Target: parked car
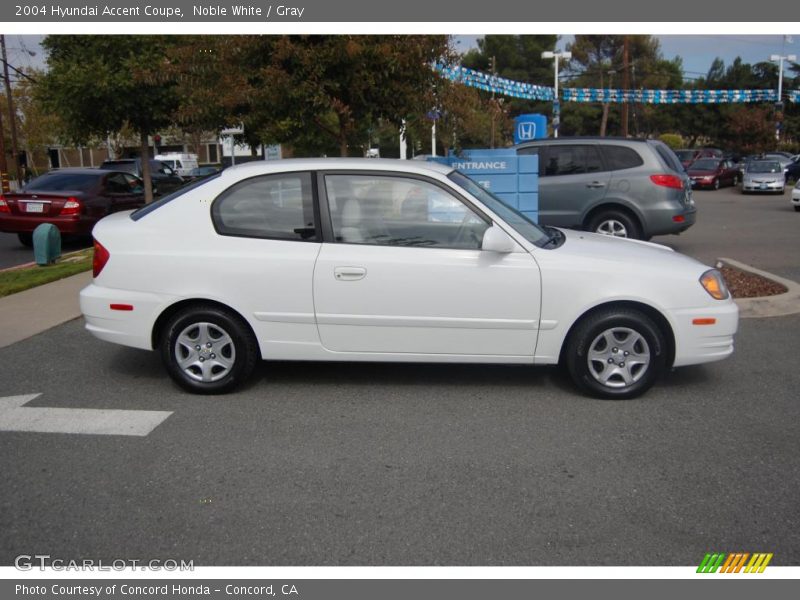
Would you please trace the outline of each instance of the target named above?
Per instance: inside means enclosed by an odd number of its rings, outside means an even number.
[[[692,163],[687,170],[689,177],[694,188],[709,188],[718,189],[723,185],[737,185],[739,180],[739,173],[738,166],[733,163],[729,160],[712,158],[701,158]]]
[[[151,159],[149,163],[151,180],[154,187],[154,196],[158,196],[168,194],[173,192],[185,184],[184,180],[170,167],[162,162]],[[99,169],[125,171],[131,173],[141,178],[142,176],[141,159],[137,158],[127,159],[107,160],[100,165]]]
[[[384,159],[299,159],[248,163],[233,167],[135,211],[109,216],[95,227],[94,281],[80,293],[87,329],[100,339],[159,352],[173,381],[193,393],[221,393],[233,390],[247,379],[258,359],[379,362],[565,364],[579,389],[602,398],[632,398],[645,392],[668,368],[723,359],[732,353],[739,312],[718,272],[665,246],[537,225],[461,173],[443,165]],[[435,219],[430,208],[441,214],[461,213],[460,220]]]
[[[785,189],[785,177],[783,169],[780,163],[775,160],[755,160],[749,162],[745,169],[742,184],[742,192],[745,193],[757,192],[778,193],[782,194]]]
[[[117,171],[102,171],[95,169],[71,168],[52,171],[32,180],[17,193],[7,193],[0,196],[0,231],[17,234],[21,244],[32,246],[32,231],[42,223],[53,223],[62,235],[88,236],[99,219],[114,212],[133,209],[144,205],[144,189],[141,179],[129,173]]]
[[[785,174],[787,183],[793,181],[795,182],[800,181],[800,160],[796,160],[791,163],[785,168]]]
[[[692,163],[701,158],[723,158],[723,154],[722,150],[714,148],[698,148],[694,149],[680,149],[675,151],[675,153],[684,168],[688,168]]]
[[[194,181],[208,177],[217,173],[220,171],[220,168],[215,166],[201,166],[190,170],[188,174],[183,177],[184,181],[188,183]]]
[[[539,154],[539,220],[546,225],[583,229],[594,232],[645,240],[655,235],[681,233],[695,223],[696,213],[689,178],[673,151],[660,141],[597,137],[535,140],[516,147],[519,155]]]
[[[800,179],[795,184],[794,188],[792,189],[791,200],[794,207],[794,210],[800,212]]]

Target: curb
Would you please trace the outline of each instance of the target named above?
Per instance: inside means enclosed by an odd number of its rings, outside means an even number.
[[[0,273],[8,272],[36,266],[38,264],[34,261],[30,262],[0,269]],[[59,257],[59,260],[75,255],[90,248],[84,248],[77,250],[73,251],[63,254]]]
[[[765,278],[784,285],[787,289],[785,293],[771,296],[734,299],[740,310],[740,318],[755,318],[785,316],[800,313],[800,284],[729,258],[722,257],[717,260],[730,266]]]

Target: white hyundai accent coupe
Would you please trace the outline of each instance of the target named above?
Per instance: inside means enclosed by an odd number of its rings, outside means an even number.
[[[599,398],[633,398],[648,390],[667,368],[720,360],[732,354],[739,313],[718,271],[660,245],[537,225],[464,175],[445,166],[411,161],[368,159],[299,159],[239,165],[135,211],[112,214],[95,227],[94,281],[80,293],[87,329],[102,340],[160,352],[169,374],[181,387],[196,393],[224,393],[236,388],[251,374],[257,360],[565,364],[579,389]]]

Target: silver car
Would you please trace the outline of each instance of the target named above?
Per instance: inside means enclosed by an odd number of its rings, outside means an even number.
[[[784,194],[785,180],[784,170],[781,164],[776,160],[756,160],[748,163],[745,169],[742,182],[742,193],[748,193],[759,192]]]
[[[646,240],[655,235],[678,234],[696,223],[696,211],[689,178],[675,153],[661,141],[600,137],[564,137],[526,142],[516,147],[517,155],[539,155],[539,224],[581,229],[608,235]]]

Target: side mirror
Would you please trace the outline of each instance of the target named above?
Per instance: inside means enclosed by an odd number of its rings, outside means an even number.
[[[512,253],[516,248],[516,244],[511,237],[496,225],[492,225],[485,231],[482,242],[481,250],[502,253]]]

